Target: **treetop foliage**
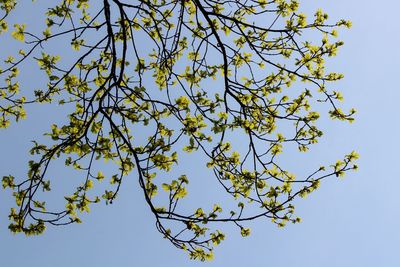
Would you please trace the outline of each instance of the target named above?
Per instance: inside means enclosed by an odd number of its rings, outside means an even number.
[[[352,26],[348,20],[331,22],[325,12],[318,10],[313,14],[303,14],[298,0],[275,0],[220,1],[208,0],[141,0],[133,1],[111,0],[57,0],[49,4],[45,17],[46,27],[39,33],[30,31],[30,25],[22,24],[9,25],[8,20],[17,6],[17,0],[0,0],[0,32],[5,39],[8,34],[26,47],[5,58],[0,70],[0,128],[6,128],[13,122],[26,117],[25,106],[41,103],[55,103],[70,110],[63,125],[52,124],[47,134],[48,143],[35,142],[31,150],[32,158],[26,178],[15,178],[12,174],[2,178],[3,187],[11,189],[16,202],[9,215],[11,232],[33,235],[41,234],[48,225],[62,225],[81,222],[80,215],[90,210],[90,206],[98,202],[113,203],[125,178],[137,177],[149,208],[154,215],[158,231],[175,246],[188,252],[191,258],[203,260],[212,258],[213,247],[225,239],[223,231],[214,228],[227,221],[237,226],[242,236],[251,234],[245,222],[264,217],[283,228],[287,222],[297,223],[301,219],[294,215],[293,199],[306,196],[318,188],[322,180],[332,176],[343,176],[346,171],[356,169],[357,153],[353,152],[331,165],[318,167],[307,176],[299,176],[285,168],[279,157],[287,147],[296,146],[300,152],[306,152],[323,134],[317,123],[320,116],[317,110],[327,108],[330,118],[352,122],[355,110],[345,111],[340,109],[341,93],[330,88],[331,83],[343,78],[342,74],[328,71],[325,67],[326,58],[335,56],[343,41],[337,40],[338,28]],[[186,153],[196,153],[207,159],[203,166],[212,170],[218,183],[237,208],[229,210],[218,204],[208,208],[194,207],[190,213],[179,207],[187,195],[191,174],[190,170],[171,178],[174,168]],[[47,210],[43,192],[51,190],[49,171],[52,161],[62,160],[66,166],[80,171],[82,179],[74,192],[65,192],[65,206],[58,210]],[[44,84],[20,90],[20,67],[24,63],[38,66],[48,81]],[[111,161],[116,167],[112,174],[102,168],[102,160]],[[105,180],[109,180],[104,191],[95,190]],[[52,45],[60,47],[57,55],[47,48]]]

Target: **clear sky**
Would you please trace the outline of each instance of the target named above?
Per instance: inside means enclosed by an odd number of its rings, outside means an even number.
[[[85,216],[83,224],[64,227],[49,227],[43,236],[28,238],[22,235],[12,235],[7,228],[7,216],[12,200],[8,193],[0,190],[0,265],[10,267],[123,266],[159,267],[164,266],[195,266],[214,267],[218,266],[291,267],[354,267],[399,266],[398,252],[400,241],[400,232],[398,228],[400,220],[398,193],[400,178],[398,173],[400,144],[400,128],[398,118],[400,93],[398,86],[400,51],[398,45],[400,38],[398,31],[398,13],[400,2],[395,0],[374,1],[370,0],[303,0],[309,7],[322,8],[334,19],[345,18],[353,21],[352,30],[342,30],[339,37],[346,42],[339,54],[330,64],[332,68],[345,74],[345,79],[336,85],[344,94],[347,107],[354,106],[358,111],[356,123],[351,124],[335,122],[324,125],[325,134],[321,143],[310,152],[309,162],[329,162],[354,149],[360,153],[359,171],[348,175],[343,179],[330,179],[322,183],[321,188],[307,198],[297,201],[297,214],[303,218],[302,223],[279,229],[268,221],[258,221],[251,224],[252,236],[243,239],[239,232],[230,226],[226,227],[227,238],[215,251],[215,261],[203,263],[189,260],[186,254],[176,249],[156,231],[154,220],[139,191],[136,179],[131,179],[125,183],[118,199],[111,207],[99,206],[93,208],[89,216]],[[27,120],[0,133],[0,174],[26,174],[27,150],[30,146],[30,140],[41,133],[40,129],[47,129],[46,122],[55,118],[44,108],[40,108]],[[32,16],[33,10],[19,10],[18,16]],[[204,174],[198,166],[188,166],[197,173],[200,180]],[[30,77],[30,82],[36,82],[35,77]]]

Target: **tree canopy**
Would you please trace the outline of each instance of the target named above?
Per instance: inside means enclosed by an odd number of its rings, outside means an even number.
[[[346,171],[356,169],[357,152],[352,152],[330,165],[315,167],[306,177],[286,168],[279,156],[293,147],[304,153],[323,136],[323,132],[318,128],[319,110],[333,119],[353,122],[355,110],[341,111],[342,93],[331,88],[331,83],[343,78],[342,74],[328,71],[325,67],[326,58],[335,56],[343,41],[337,40],[338,28],[352,26],[348,20],[330,21],[326,13],[319,9],[313,14],[303,14],[298,0],[231,0],[225,1],[203,0],[101,0],[62,0],[49,2],[45,18],[45,27],[40,33],[29,29],[32,25],[8,23],[18,5],[17,0],[1,0],[0,34],[3,39],[10,35],[25,47],[4,59],[0,71],[0,128],[6,128],[12,123],[26,117],[25,107],[42,103],[66,112],[64,124],[50,124],[46,142],[33,141],[27,177],[2,176],[3,187],[12,190],[17,205],[11,209],[9,230],[32,235],[42,234],[47,225],[63,225],[81,222],[81,214],[88,211],[92,204],[103,202],[109,204],[115,200],[124,179],[137,178],[150,211],[154,214],[157,230],[175,246],[188,252],[191,258],[203,260],[212,258],[213,247],[221,242],[225,236],[220,226],[227,222],[237,226],[242,236],[251,234],[245,222],[256,219],[269,219],[280,227],[301,221],[294,213],[293,199],[305,196],[318,188],[322,179],[344,175]],[[174,168],[187,153],[197,153],[205,169],[210,169],[224,192],[237,208],[231,209],[218,204],[207,208],[200,205],[189,211],[180,206],[187,196],[192,173],[190,169],[171,178]],[[66,166],[80,171],[81,179],[74,192],[65,192],[65,205],[56,210],[47,209],[45,192],[50,191],[52,181],[48,174],[52,161],[62,160]],[[21,66],[39,67],[48,81],[44,84],[33,84],[20,90]],[[114,168],[104,166],[104,160],[112,163]]]

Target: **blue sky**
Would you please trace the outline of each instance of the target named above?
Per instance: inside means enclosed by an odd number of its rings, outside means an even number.
[[[323,125],[325,132],[323,140],[309,153],[308,162],[329,162],[354,149],[360,153],[359,172],[349,174],[343,179],[330,179],[322,183],[321,188],[306,199],[297,200],[297,214],[303,218],[302,224],[290,225],[283,229],[279,229],[268,221],[258,221],[251,224],[252,236],[243,239],[235,228],[226,225],[227,238],[215,251],[215,261],[205,263],[190,261],[186,255],[175,248],[156,231],[153,218],[142,197],[135,179],[127,180],[117,201],[110,207],[100,206],[94,207],[90,215],[85,217],[83,224],[64,227],[49,227],[43,236],[28,238],[22,235],[12,235],[7,229],[7,214],[12,201],[8,193],[0,192],[0,245],[1,265],[9,267],[29,266],[33,267],[70,266],[141,266],[145,267],[178,266],[272,266],[276,267],[359,266],[367,267],[384,266],[398,266],[398,246],[400,242],[399,221],[400,202],[397,197],[400,184],[398,171],[400,143],[398,138],[400,129],[397,117],[400,94],[398,86],[400,52],[397,48],[400,38],[397,32],[399,2],[394,0],[373,1],[313,0],[307,1],[307,8],[314,9],[320,7],[329,13],[332,19],[347,18],[353,21],[352,30],[342,30],[339,37],[346,42],[336,58],[330,62],[331,68],[344,73],[346,78],[336,85],[344,94],[346,107],[354,106],[358,110],[356,123],[350,124],[334,122]],[[29,119],[1,132],[0,175],[11,173],[23,175],[26,171],[27,150],[30,146],[30,140],[48,126],[46,122],[55,116],[42,106]],[[202,178],[203,173],[198,166],[189,166]],[[33,12],[23,10],[17,13],[21,16],[32,16]]]

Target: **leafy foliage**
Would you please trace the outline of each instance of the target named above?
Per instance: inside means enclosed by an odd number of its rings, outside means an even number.
[[[2,184],[13,191],[17,207],[10,210],[10,231],[41,235],[47,224],[60,225],[81,222],[80,213],[89,211],[90,205],[100,202],[112,203],[116,198],[123,180],[134,171],[156,221],[157,229],[177,247],[186,250],[192,259],[211,260],[213,247],[225,239],[224,233],[211,228],[214,223],[230,222],[238,227],[242,236],[248,236],[251,230],[242,224],[258,218],[269,218],[280,227],[301,221],[294,214],[293,200],[298,196],[304,197],[319,187],[322,180],[332,176],[342,176],[345,172],[356,168],[357,153],[353,152],[329,167],[319,167],[308,176],[298,177],[279,162],[278,158],[287,146],[296,145],[300,152],[306,152],[324,133],[316,126],[320,115],[314,108],[322,105],[328,107],[330,118],[352,122],[355,109],[345,113],[337,106],[343,95],[330,89],[328,84],[342,78],[343,74],[326,71],[326,58],[335,56],[343,42],[336,40],[338,27],[351,27],[350,21],[328,22],[328,15],[319,9],[312,17],[299,11],[299,2],[295,0],[208,1],[194,0],[145,0],[131,1],[109,0],[98,1],[80,0],[60,0],[47,10],[46,27],[40,35],[29,31],[29,25],[15,24],[10,35],[26,45],[26,51],[20,50],[17,58],[9,56],[0,72],[4,82],[0,87],[0,127],[4,128],[26,116],[24,105],[55,102],[73,109],[64,125],[53,124],[47,135],[51,140],[47,145],[35,141],[31,151],[34,159],[29,162],[29,171],[26,179],[16,179],[11,175],[3,177]],[[197,153],[207,159],[207,164],[226,193],[238,202],[236,210],[224,210],[218,203],[208,209],[196,208],[188,213],[181,210],[179,204],[188,194],[187,186],[191,175],[190,171],[168,181],[172,169],[186,153]],[[59,211],[48,211],[38,192],[52,190],[47,175],[49,164],[56,159],[64,159],[65,165],[84,172],[84,178],[73,193],[65,196],[65,207]],[[44,89],[36,90],[33,97],[21,96],[18,83],[19,67],[33,58],[49,81]],[[6,19],[16,6],[16,1],[0,0],[0,6],[4,15],[0,20],[0,33],[4,34],[10,29]],[[46,50],[49,44],[65,45],[68,41],[71,45],[67,60]],[[103,158],[117,164],[116,172],[107,176],[95,163]],[[97,184],[108,179],[110,184],[104,192],[95,191]],[[233,135],[240,136],[241,146],[232,141]]]

